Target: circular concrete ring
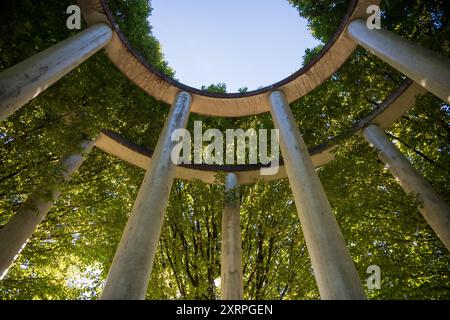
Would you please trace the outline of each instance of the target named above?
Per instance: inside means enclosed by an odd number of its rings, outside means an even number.
[[[244,93],[222,94],[212,93],[187,86],[172,79],[159,72],[135,51],[129,43],[116,22],[105,0],[77,0],[88,26],[98,23],[106,23],[114,30],[113,40],[106,46],[106,52],[110,60],[132,81],[151,96],[170,105],[172,104],[177,93],[181,90],[189,92],[193,98],[191,111],[198,114],[223,117],[237,117],[255,115],[269,111],[267,94],[274,90],[280,90],[284,92],[289,103],[294,102],[316,88],[332,76],[345,62],[357,47],[357,43],[350,39],[347,34],[347,27],[352,20],[368,17],[367,8],[371,5],[378,5],[381,0],[352,0],[339,28],[317,56],[309,63],[292,75],[270,86],[254,91]]]
[[[425,94],[426,90],[419,85],[409,80],[407,80],[395,90],[379,105],[369,114],[361,120],[355,123],[349,131],[351,134],[359,136],[364,128],[370,124],[375,124],[384,130],[388,128],[415,105],[417,96]],[[260,165],[208,165],[204,164],[180,165],[176,168],[176,178],[188,181],[201,181],[208,184],[213,184],[217,183],[216,176],[218,172],[235,173],[241,185],[249,185],[261,181],[269,182],[287,178],[286,170],[282,161],[280,161],[280,167],[277,174],[269,176],[262,176],[260,170],[264,166]],[[141,147],[129,141],[120,135],[109,130],[103,130],[95,143],[96,147],[113,156],[145,170],[149,167],[152,160],[152,150]],[[333,150],[338,147],[342,137],[336,137],[318,145],[308,149],[315,167],[320,167],[334,160],[334,155]]]

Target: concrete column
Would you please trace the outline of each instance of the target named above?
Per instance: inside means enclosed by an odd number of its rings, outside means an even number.
[[[4,277],[12,264],[33,234],[37,227],[43,220],[55,201],[59,198],[60,192],[54,191],[51,196],[51,200],[47,199],[42,195],[42,191],[38,189],[30,195],[23,205],[19,208],[17,212],[5,226],[0,229],[0,279]],[[82,143],[83,153],[68,154],[60,160],[54,173],[57,183],[54,189],[57,190],[59,186],[65,182],[69,181],[73,173],[78,170],[84,160],[84,156],[88,154],[94,146],[94,142],[85,141]]]
[[[450,208],[444,200],[433,190],[431,185],[418,173],[408,160],[387,137],[384,131],[377,126],[370,125],[362,131],[365,138],[369,143],[373,147],[377,150],[379,157],[387,166],[390,172],[395,176],[406,193],[416,195],[421,204],[419,209],[425,219],[448,249],[450,251]]]
[[[106,24],[98,24],[88,28],[74,36],[63,41],[0,73],[0,121],[5,119],[41,93],[61,78],[109,43],[112,38],[112,31]]]
[[[279,91],[271,92],[269,97],[272,117],[280,135],[280,145],[288,177],[290,182],[306,243],[311,260],[320,294],[322,299],[365,299],[366,297],[356,269],[329,203],[322,185],[316,172],[306,146],[284,94]]]
[[[372,30],[368,29],[364,20],[356,20],[351,22],[348,28],[348,35],[363,47],[411,79],[425,88],[430,92],[442,99],[446,103],[450,103],[450,59],[410,41],[383,29],[377,30]]]
[[[171,135],[176,129],[186,128],[191,106],[191,96],[185,92],[181,92],[177,96],[169,114],[167,121],[159,139],[149,167],[143,181],[133,208],[111,266],[101,299],[108,300],[141,300],[145,299],[148,283],[152,268],[163,223],[165,210],[167,205],[175,173],[176,165],[172,162],[171,155],[172,149],[178,142],[171,141]]]
[[[243,277],[241,235],[240,224],[240,199],[238,179],[235,174],[231,173],[226,176],[225,187],[225,199],[224,210],[222,216],[222,231],[221,276],[221,300],[243,300]]]

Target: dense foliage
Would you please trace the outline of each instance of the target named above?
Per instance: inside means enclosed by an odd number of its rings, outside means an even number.
[[[45,177],[64,153],[77,149],[80,139],[95,137],[102,128],[113,129],[137,144],[154,149],[169,107],[148,96],[123,76],[102,53],[98,53],[8,119],[0,123],[0,228],[5,225],[30,192],[46,183]],[[367,291],[370,299],[450,299],[450,255],[419,213],[414,198],[405,194],[368,145],[359,139],[350,137],[336,152],[336,160],[318,171],[362,279],[367,278],[366,267],[376,264],[382,269],[382,290]],[[143,176],[141,170],[94,149],[72,181],[63,188],[63,193],[0,285],[0,299],[90,299],[98,297]],[[242,227],[245,299],[315,299],[319,297],[288,181],[274,182],[242,187],[241,223]],[[215,299],[219,297],[221,219],[223,187],[180,181],[175,181],[147,294],[148,299]],[[307,96],[291,105],[307,144],[313,146],[345,132],[353,123],[371,110],[404,80],[403,76],[363,49],[356,51],[342,69],[328,81]],[[415,108],[389,129],[389,134],[417,168],[446,200],[450,200],[449,175],[450,107],[431,94],[419,98]],[[65,25],[69,0],[2,0],[0,7],[0,71],[72,35]],[[447,55],[450,12],[446,0],[383,0],[383,27]],[[158,41],[151,35],[150,4],[147,0],[110,0],[109,4],[133,46],[155,66],[170,76],[177,76],[164,60]],[[349,1],[333,1],[289,0],[309,20],[313,34],[324,42],[330,38],[345,13]],[[191,115],[189,127],[196,120],[203,120],[206,128],[272,128],[270,114],[237,119],[217,119]],[[225,92],[226,85],[218,84],[204,89]],[[309,50],[305,57],[308,62],[321,47]]]

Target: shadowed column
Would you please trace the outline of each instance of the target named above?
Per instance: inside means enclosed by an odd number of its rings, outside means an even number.
[[[176,166],[171,159],[172,148],[179,142],[171,140],[171,136],[174,131],[186,127],[191,107],[191,96],[185,92],[180,92],[172,106],[164,128],[159,138],[150,166],[147,171],[141,186],[131,214],[126,226],[109,272],[105,287],[102,294],[101,299],[109,299],[114,300],[118,299],[131,300],[145,299],[148,283],[152,268],[163,223],[165,210],[167,205],[175,173]]]
[[[322,185],[316,172],[304,141],[295,121],[294,117],[283,93],[279,91],[271,92],[269,97],[272,117],[276,126],[279,130],[280,136],[280,144],[287,173],[294,197],[303,232],[319,290],[322,299],[365,299],[366,297],[356,269],[329,203]]]
[[[112,38],[112,30],[106,24],[97,24],[51,47],[0,73],[0,121],[5,119],[41,93],[102,48],[107,45]]]
[[[224,210],[222,216],[222,242],[221,265],[221,300],[243,300],[242,250],[241,243],[240,216],[240,200],[238,179],[235,174],[231,173],[226,176],[225,187],[225,199]]]
[[[363,134],[368,143],[377,150],[379,158],[386,164],[390,172],[395,176],[406,193],[415,194],[421,205],[419,209],[425,219],[448,249],[450,251],[450,208],[444,200],[434,191],[432,187],[416,170],[407,159],[388,138],[383,130],[374,125],[370,125],[364,129]]]
[[[42,190],[36,189],[21,206],[17,212],[10,220],[0,231],[0,279],[5,276],[7,271],[31,237],[38,226],[43,220],[55,201],[60,197],[60,191],[51,191],[50,199],[46,199],[42,194]],[[70,180],[73,173],[78,170],[84,160],[84,156],[88,154],[94,146],[94,142],[84,141],[81,145],[83,149],[82,153],[69,154],[63,157],[59,162],[54,172],[56,183],[54,190],[58,189],[60,185]]]

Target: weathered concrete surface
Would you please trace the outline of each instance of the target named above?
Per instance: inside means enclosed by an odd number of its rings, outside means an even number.
[[[359,19],[350,23],[348,30],[348,34],[363,47],[423,87],[447,103],[450,103],[450,59],[447,58],[431,50],[425,48],[415,43],[386,30],[380,29],[371,30],[367,28],[366,21]]]
[[[287,175],[289,179],[306,243],[311,260],[320,294],[322,299],[340,300],[345,299],[367,299],[356,269],[329,203],[322,185],[316,172],[306,146],[284,94],[279,91],[274,91],[270,96],[271,112],[275,125],[280,131],[280,144],[285,164]]]
[[[46,216],[53,204],[60,196],[60,192],[54,190],[50,200],[43,197],[39,188],[33,193],[32,193],[11,219],[0,231],[0,278],[2,278],[5,274],[33,234],[36,229]],[[81,145],[83,148],[83,153],[69,154],[63,157],[59,162],[55,171],[56,179],[60,179],[61,183],[69,181],[74,172],[76,172],[83,162],[86,155],[90,152],[94,145],[94,142],[84,141]]]
[[[380,159],[385,163],[388,169],[396,178],[407,194],[415,194],[421,205],[419,209],[425,219],[448,249],[450,251],[450,208],[444,200],[434,191],[432,187],[417,171],[408,160],[389,139],[383,130],[374,125],[369,125],[364,131],[364,136],[370,145],[374,147],[377,151]]]
[[[149,279],[160,236],[164,215],[175,174],[176,165],[172,162],[171,155],[172,149],[178,143],[171,140],[171,135],[174,130],[186,127],[191,107],[191,96],[185,92],[180,92],[173,104],[164,128],[158,141],[153,160],[150,164],[143,181],[132,211],[113,261],[101,298],[105,300],[134,300],[145,299]]]
[[[242,252],[240,220],[240,197],[238,179],[235,174],[230,173],[226,175],[225,188],[225,202],[222,217],[222,237],[221,260],[221,300],[243,300],[243,279]]]
[[[96,24],[72,37],[61,42],[0,73],[0,120],[4,120],[27,103],[36,97],[45,90],[102,48],[112,39],[112,30],[106,24]]]

